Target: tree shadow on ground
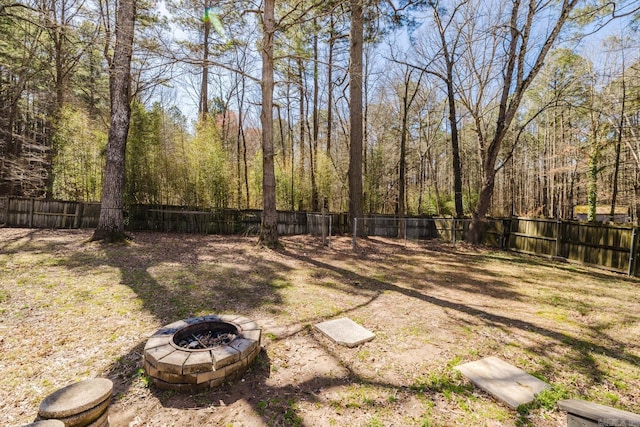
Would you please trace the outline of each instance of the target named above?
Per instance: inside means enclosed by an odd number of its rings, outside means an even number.
[[[192,393],[162,390],[150,385],[150,392],[164,408],[176,409],[174,422],[179,425],[235,425],[236,421],[244,425],[295,426],[304,427],[305,423],[300,408],[300,404],[329,405],[339,414],[361,404],[371,409],[393,405],[402,405],[411,398],[435,400],[438,395],[455,393],[460,399],[471,399],[475,394],[472,386],[463,379],[459,373],[447,368],[444,374],[430,378],[417,379],[414,384],[407,386],[378,380],[358,374],[346,364],[341,356],[325,338],[319,338],[316,333],[305,336],[345,369],[343,373],[319,375],[298,382],[279,385],[269,382],[273,368],[268,349],[263,348],[241,379],[226,383],[214,389]],[[354,402],[347,399],[329,401],[320,395],[326,390],[346,388],[353,387],[385,392],[387,396],[394,396],[394,400],[386,399],[378,401],[365,399],[361,402]],[[216,409],[232,405],[248,408],[252,413],[242,415],[241,419],[216,418]],[[127,412],[125,406],[112,416],[114,425],[127,425],[135,415],[135,410]],[[143,345],[142,343],[122,359],[132,361],[138,358]],[[122,373],[126,366],[119,362],[106,374],[110,377]],[[135,364],[131,363],[124,377],[136,378]],[[303,329],[278,339],[291,338],[307,331]],[[203,411],[199,416],[193,410]]]
[[[216,253],[214,261],[200,262],[200,257],[207,256],[205,248],[200,247],[190,235],[172,239],[170,251],[157,250],[148,235],[137,235],[135,239],[147,239],[138,244],[102,244],[103,253],[88,252],[74,254],[65,261],[66,268],[84,270],[88,273],[97,267],[103,266],[117,269],[120,273],[120,283],[132,289],[143,304],[143,308],[155,317],[161,324],[209,313],[235,313],[267,306],[276,311],[283,302],[277,284],[285,280],[288,267],[273,261],[267,261],[237,249],[233,252]],[[225,262],[231,259],[236,262],[241,257],[247,267],[244,272],[238,270],[238,266]]]
[[[438,242],[432,242],[427,246],[405,245],[385,239],[364,238],[355,253],[350,249],[334,249],[328,250],[319,245],[313,248],[339,263],[345,259],[352,259],[356,262],[364,261],[375,264],[376,277],[366,276],[367,281],[371,278],[387,282],[404,282],[417,291],[424,292],[435,289],[453,289],[473,294],[481,294],[504,300],[519,301],[523,299],[523,295],[516,291],[513,285],[498,273],[485,268],[482,258],[470,253],[457,251],[450,245],[444,245]],[[358,273],[355,264],[353,270],[321,268],[323,272],[332,271],[344,280],[345,278],[352,283],[362,281],[365,272]],[[306,257],[294,249],[285,248],[282,253],[286,255],[294,254],[299,261],[312,260],[313,254]],[[429,263],[423,262],[426,254],[429,258]],[[394,251],[388,251],[388,246],[396,247]]]
[[[101,253],[75,253],[65,261],[65,267],[89,273],[101,266],[117,269],[120,273],[119,283],[130,287],[141,300],[143,308],[158,320],[157,326],[205,312],[225,313],[266,308],[278,314],[286,304],[279,289],[291,268],[288,264],[256,256],[245,250],[234,249],[231,242],[227,250],[218,250],[210,254],[188,235],[176,240],[173,235],[171,250],[166,253],[155,249],[153,242],[163,235],[137,235],[141,244],[123,245],[104,245]],[[383,293],[390,292],[470,316],[480,324],[507,330],[513,328],[550,338],[560,346],[568,346],[572,351],[567,357],[567,363],[574,363],[591,372],[594,382],[605,374],[591,354],[595,352],[629,363],[640,364],[640,357],[626,351],[625,344],[614,340],[603,343],[543,327],[521,318],[493,313],[487,309],[428,294],[428,290],[455,286],[455,281],[470,283],[465,290],[471,294],[484,292],[506,300],[522,298],[518,293],[510,290],[508,281],[497,281],[487,288],[480,279],[470,282],[468,270],[461,270],[475,261],[472,257],[446,252],[442,265],[453,264],[442,276],[428,277],[427,286],[416,288],[398,286],[392,281],[333,265],[284,248],[278,254],[330,275],[344,283],[357,285],[350,290],[345,286],[339,289],[365,297],[364,301],[339,311],[336,316],[345,314],[372,303]],[[303,425],[295,403],[303,400],[316,402],[318,390],[353,384],[364,384],[404,393],[438,393],[438,387],[430,385],[409,390],[405,387],[366,378],[355,373],[347,365],[348,374],[337,377],[317,376],[307,381],[279,386],[268,384],[271,368],[269,354],[263,351],[255,367],[245,375],[244,380],[226,384],[219,389],[191,395],[151,390],[163,407],[183,409],[208,407],[245,401],[264,422],[273,425]],[[105,372],[106,376],[115,379],[117,392],[122,395],[143,379],[139,376],[144,340],[128,350]],[[399,274],[397,268],[390,267],[385,274],[394,274],[406,280],[414,278],[416,273]],[[323,345],[328,354],[343,364],[340,356]],[[241,274],[236,270],[238,258],[247,268]],[[296,319],[297,325],[313,322],[316,318]],[[545,352],[544,348],[529,347],[532,352]],[[214,239],[212,244],[223,245],[224,239]],[[200,263],[201,258],[210,256],[207,263]],[[188,268],[175,269],[177,263]],[[461,388],[460,393],[472,393]],[[326,282],[323,286],[337,286]]]
[[[313,265],[317,268],[332,271],[345,278],[358,281],[362,288],[378,293],[385,292],[393,292],[437,306],[469,315],[478,320],[481,324],[506,330],[513,328],[543,336],[552,339],[557,345],[569,347],[573,352],[566,356],[566,362],[576,364],[596,382],[606,375],[605,367],[595,361],[593,354],[599,354],[621,361],[636,365],[640,365],[640,356],[627,351],[627,345],[623,342],[608,337],[604,337],[598,327],[590,328],[591,339],[543,327],[515,316],[509,317],[491,312],[487,310],[462,303],[427,294],[414,289],[397,286],[391,283],[360,275],[352,271],[286,250],[279,251],[283,255]],[[530,347],[530,351],[547,353],[549,349],[541,347]]]

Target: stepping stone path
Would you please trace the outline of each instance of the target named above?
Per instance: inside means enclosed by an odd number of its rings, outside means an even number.
[[[365,342],[373,340],[375,335],[370,331],[348,318],[340,318],[338,319],[332,320],[320,323],[315,325],[316,328],[336,343],[350,347],[354,347]]]
[[[499,400],[504,402],[511,407],[515,409],[520,405],[529,403],[534,400],[535,395],[539,393],[550,386],[550,385],[534,377],[522,370],[496,357],[487,357],[487,358],[457,366],[456,368],[475,385],[489,393]]]
[[[40,405],[38,414],[40,419],[44,421],[51,420],[58,420],[63,422],[66,427],[105,427],[109,425],[108,418],[108,407],[110,403],[114,384],[109,379],[101,378],[95,378],[78,382],[58,390],[45,398]],[[35,424],[40,427],[40,424]]]

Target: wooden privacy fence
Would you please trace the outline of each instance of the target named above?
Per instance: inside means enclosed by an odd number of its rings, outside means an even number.
[[[132,231],[155,231],[212,234],[258,234],[260,225],[262,210],[203,210],[178,206],[142,205],[130,205],[125,210],[125,229]],[[19,198],[0,198],[0,225],[34,228],[97,228],[100,211],[100,203],[90,203]],[[278,232],[282,235],[307,234],[307,218],[305,212],[278,211]],[[346,214],[335,214],[336,231],[343,232],[344,227]]]
[[[41,228],[94,228],[98,223],[100,208],[100,203],[90,203],[19,198],[0,198],[0,224],[16,227]]]
[[[519,252],[567,259],[573,261],[604,267],[608,269],[633,275],[637,273],[639,249],[638,240],[638,228],[630,225],[619,225],[527,218],[517,218],[506,220],[510,222],[507,249]]]
[[[186,208],[178,206],[167,206],[133,205],[127,209],[127,230],[148,230],[168,232],[178,232],[208,234],[258,234],[260,226],[262,210],[234,210],[230,209],[212,210],[199,210],[195,208]],[[306,212],[300,212],[278,211],[277,216],[278,233],[282,235],[306,234]]]
[[[570,221],[514,217],[489,219],[481,223],[482,243],[506,250],[571,260],[633,275],[640,273],[638,266],[640,257],[639,228],[629,225],[616,225]],[[258,210],[202,210],[177,206],[131,205],[125,212],[126,230],[137,231],[147,230],[156,231],[213,234],[258,234],[262,212]],[[98,223],[101,204],[91,203],[15,198],[0,198],[0,225],[34,228],[95,228]],[[464,240],[468,232],[470,219],[409,217],[401,219],[393,216],[374,215],[353,221],[370,236],[400,237],[404,235],[406,239],[440,239],[453,242]],[[278,211],[278,232],[282,235],[314,233],[313,224],[307,222],[307,212]],[[333,234],[351,233],[351,226],[347,213],[330,213]]]

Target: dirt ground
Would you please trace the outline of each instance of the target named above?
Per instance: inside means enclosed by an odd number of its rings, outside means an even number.
[[[349,237],[333,237],[330,249],[312,236],[282,237],[283,249],[260,249],[252,237],[136,233],[127,245],[104,245],[88,242],[90,231],[0,229],[0,369],[3,373],[0,382],[0,425],[20,425],[34,420],[39,402],[53,390],[82,379],[98,376],[112,378],[116,387],[110,410],[110,426],[516,426],[566,426],[566,416],[554,406],[557,398],[576,397],[640,413],[640,281],[617,274],[484,248],[435,242],[408,242],[386,239],[359,239],[355,252]],[[200,394],[164,391],[151,386],[141,370],[141,353],[147,338],[161,326],[180,319],[209,314],[240,314],[256,321],[263,329],[261,353],[242,379]],[[533,406],[515,411],[476,388],[458,373],[454,366],[488,356],[497,356],[552,384],[554,392]],[[374,340],[351,349],[334,343],[312,327],[318,322],[347,316],[377,334]]]

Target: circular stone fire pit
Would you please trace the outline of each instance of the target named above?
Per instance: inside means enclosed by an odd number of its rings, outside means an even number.
[[[185,319],[166,325],[154,333],[146,343],[143,356],[143,366],[147,375],[158,388],[181,391],[197,391],[216,387],[227,381],[235,380],[241,376],[260,351],[261,328],[253,321],[244,317],[235,315],[207,316]]]

